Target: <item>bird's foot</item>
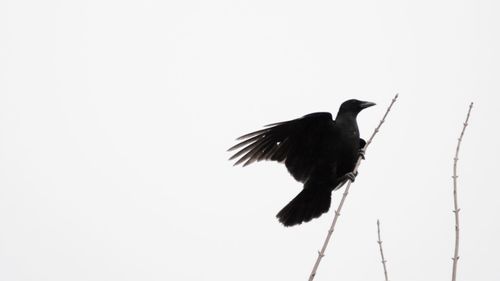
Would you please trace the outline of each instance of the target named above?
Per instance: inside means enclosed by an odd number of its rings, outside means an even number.
[[[356,172],[350,172],[344,175],[344,176],[346,180],[351,180],[349,181],[354,182],[358,174],[357,170]]]
[[[365,159],[365,151],[362,147],[361,149],[359,149],[358,153],[359,157],[361,157],[364,161]]]
[[[336,190],[343,186],[345,184],[349,181],[354,182],[356,177],[357,177],[358,173],[357,171],[355,172],[350,172],[345,174],[341,177],[339,178],[337,186],[336,186],[331,190]]]

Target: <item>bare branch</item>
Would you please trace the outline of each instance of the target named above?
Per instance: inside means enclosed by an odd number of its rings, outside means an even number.
[[[379,246],[381,257],[381,261],[383,265],[383,268],[385,277],[385,281],[389,281],[388,276],[386,265],[387,260],[385,260],[385,259],[382,246],[382,242],[380,232],[380,223],[378,219],[377,221],[378,241],[376,242],[380,245]]]
[[[454,207],[453,211],[455,218],[455,244],[454,255],[452,259],[453,261],[452,277],[452,281],[456,281],[457,270],[459,255],[459,242],[460,234],[459,229],[460,231],[459,216],[460,209],[458,206],[457,183],[457,177],[458,179],[457,170],[457,165],[459,152],[461,144],[465,131],[466,127],[468,126],[468,122],[473,105],[471,101],[468,111],[465,122],[463,123],[463,127],[458,140],[456,148],[455,155],[453,159],[454,163],[453,164],[453,191]]]
[[[313,280],[315,276],[320,263],[325,254],[325,252],[332,235],[341,210],[347,196],[349,192],[351,182],[352,181],[348,180],[346,187],[338,207],[335,211],[335,214],[330,228],[328,232],[325,240],[321,249],[318,253],[318,256],[314,265],[311,273],[308,280],[311,281]],[[365,152],[382,125],[385,121],[385,119],[398,97],[397,93],[392,100],[383,117],[380,121],[377,127],[376,127],[368,141],[366,143],[363,149]],[[353,172],[356,173],[363,157],[359,156],[355,166]]]

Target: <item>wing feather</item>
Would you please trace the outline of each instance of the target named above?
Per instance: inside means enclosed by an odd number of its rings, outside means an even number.
[[[255,161],[255,160],[259,155],[260,152],[267,146],[272,145],[273,140],[270,138],[263,138],[262,140],[258,142],[256,146],[238,160],[238,164],[243,162],[244,161],[249,160],[242,166],[246,166]]]
[[[255,141],[260,138],[262,138],[262,135],[259,135],[252,137],[237,144],[228,149],[228,151],[232,151],[236,149],[246,145]]]
[[[237,138],[237,140],[241,140],[258,135],[260,135],[268,131],[269,131],[270,128],[265,128],[267,129],[264,129],[252,132],[241,136]]]
[[[320,156],[321,146],[325,144],[325,138],[332,138],[329,130],[334,127],[334,122],[330,113],[321,112],[319,113],[313,113],[297,119],[267,125],[265,129],[258,130],[244,135],[236,139],[242,141],[228,149],[230,151],[237,150],[235,154],[230,157],[230,160],[237,159],[234,165],[242,164],[246,166],[252,163],[264,160],[271,160],[285,163],[289,171],[297,180],[302,181],[308,178],[316,162],[316,157]]]

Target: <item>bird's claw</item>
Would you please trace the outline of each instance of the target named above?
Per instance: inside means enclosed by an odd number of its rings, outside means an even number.
[[[361,157],[364,161],[365,159],[365,151],[362,147],[361,149],[359,149],[358,153],[359,157]]]
[[[358,174],[357,170],[356,172],[350,172],[346,174],[345,173],[345,177],[351,181],[352,182],[354,182]]]

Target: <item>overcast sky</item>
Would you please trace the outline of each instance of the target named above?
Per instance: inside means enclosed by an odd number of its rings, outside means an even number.
[[[462,224],[459,280],[500,281],[500,195],[498,179],[500,100],[500,2],[495,0],[415,1],[390,0],[318,1],[232,0],[196,1],[39,1],[5,0],[0,2],[0,280],[124,280],[306,280],[333,216],[333,211],[307,224],[285,229],[274,215],[302,189],[281,164],[263,162],[244,168],[232,166],[227,151],[236,137],[270,123],[291,119],[316,111],[336,112],[340,103],[351,97],[376,102],[377,106],[363,111],[358,118],[361,134],[368,138],[396,92],[401,97],[367,152],[317,276],[317,280],[383,280],[376,235],[376,220],[380,218],[390,280],[450,280],[454,238],[452,187],[452,157],[469,101],[475,103],[459,159],[459,198]],[[342,191],[333,194],[333,205],[337,206]]]

